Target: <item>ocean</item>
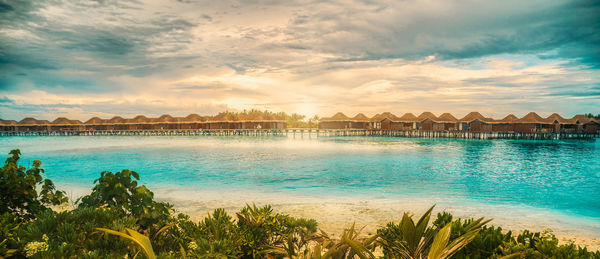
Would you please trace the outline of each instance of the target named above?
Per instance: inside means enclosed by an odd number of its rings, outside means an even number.
[[[259,193],[291,199],[295,197],[311,197],[316,199],[377,200],[417,201],[452,208],[462,207],[464,214],[497,214],[527,215],[529,220],[535,221],[537,217],[563,219],[564,224],[575,221],[578,228],[600,232],[600,142],[593,140],[556,140],[552,141],[425,139],[420,138],[279,136],[272,137],[149,136],[69,136],[53,137],[0,137],[0,152],[6,154],[12,149],[20,149],[22,153],[21,164],[29,166],[33,160],[41,160],[47,176],[55,182],[60,190],[89,190],[102,171],[134,170],[140,174],[141,182],[157,192],[157,198],[171,191],[201,196],[205,193]]]

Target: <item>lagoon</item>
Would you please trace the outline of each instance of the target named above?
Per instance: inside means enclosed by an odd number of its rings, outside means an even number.
[[[239,199],[244,202],[262,198],[273,201],[273,197],[324,204],[333,200],[356,201],[367,201],[371,204],[419,204],[420,208],[436,203],[440,209],[447,209],[468,216],[493,216],[501,222],[508,222],[527,217],[522,227],[533,227],[527,224],[536,224],[566,231],[586,232],[594,239],[600,231],[600,142],[593,140],[557,140],[551,141],[434,139],[367,137],[299,137],[122,136],[64,136],[60,137],[0,137],[0,152],[6,154],[13,148],[21,149],[23,163],[29,165],[34,159],[41,160],[47,176],[55,181],[59,188],[78,194],[79,190],[89,190],[101,171],[135,170],[141,175],[141,182],[157,193],[157,198],[175,200],[202,201],[209,197],[212,201]]]

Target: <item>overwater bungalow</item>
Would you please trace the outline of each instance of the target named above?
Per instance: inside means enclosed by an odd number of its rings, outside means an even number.
[[[358,113],[358,114],[351,118],[350,127],[352,129],[372,129],[372,125],[371,121],[367,116],[362,113]]]
[[[127,130],[127,126],[123,123],[125,123],[125,119],[119,116],[115,116],[107,121],[106,128],[108,130]]]
[[[138,115],[133,118],[124,120],[125,126],[127,130],[150,130],[151,128],[150,119],[143,115]]]
[[[424,131],[433,131],[435,122],[438,119],[433,113],[429,112],[424,112],[418,116],[417,120],[420,125],[419,130]]]
[[[600,129],[600,124],[598,120],[591,118],[589,118],[583,115],[577,115],[572,118],[568,120],[564,127],[564,132],[585,133],[597,133]]]
[[[84,125],[85,130],[89,131],[106,130],[107,130],[107,126],[108,122],[98,117],[94,117],[90,119],[83,123]]]
[[[351,127],[351,124],[352,120],[341,112],[337,112],[334,116],[321,118],[318,125],[320,129],[347,129]]]
[[[207,119],[197,114],[191,114],[181,119],[183,124],[181,129],[194,129],[192,130],[204,129],[204,123]]]
[[[590,119],[589,121],[583,124],[583,132],[589,134],[591,134],[600,133],[600,121],[599,121],[595,119]]]
[[[457,135],[453,132],[527,134],[531,133],[538,134],[557,133],[598,135],[600,131],[600,121],[579,114],[568,120],[556,113],[544,118],[533,112],[519,118],[511,114],[500,120],[485,117],[477,112],[471,112],[459,120],[450,113],[443,113],[438,117],[430,112],[424,112],[417,117],[410,112],[398,117],[390,112],[379,113],[370,118],[360,113],[351,118],[340,112],[331,117],[321,118],[319,125],[319,129],[351,130],[377,131],[364,134],[369,135],[375,134],[390,135],[389,131],[419,131],[418,136],[441,135]],[[224,112],[217,115],[204,117],[197,114],[191,114],[185,117],[175,117],[166,114],[156,118],[149,118],[143,115],[139,115],[129,119],[117,116],[107,120],[95,117],[83,122],[62,117],[57,118],[51,122],[29,117],[19,121],[9,120],[0,120],[0,132],[40,132],[111,131],[170,131],[174,132],[200,130],[279,130],[286,129],[286,122],[281,114],[253,112],[235,113]],[[352,131],[352,134],[363,134]],[[403,135],[394,133],[392,135]]]
[[[50,122],[47,120],[39,120],[29,117],[28,117],[16,123],[16,128],[21,131],[49,131],[50,129]]]
[[[15,120],[4,120],[0,119],[0,131],[16,131],[16,127],[17,123]]]
[[[420,121],[411,113],[405,113],[402,117],[398,117],[391,113],[387,112],[385,113],[376,115],[371,119],[374,121],[379,121],[381,125],[380,129],[385,130],[416,130],[420,125]]]
[[[400,117],[398,123],[396,124],[400,124],[397,127],[402,130],[417,130],[420,124],[420,122],[418,122],[417,116],[411,113],[406,113]]]
[[[436,131],[454,131],[458,130],[458,119],[449,113],[443,113],[443,114],[433,121],[433,130]]]
[[[81,121],[77,120],[70,120],[64,117],[60,117],[51,122],[50,129],[52,131],[67,131],[82,130],[85,128],[84,127]]]
[[[386,130],[395,130],[398,128],[394,128],[398,125],[396,124],[399,120],[399,118],[395,115],[390,112],[383,112],[385,113],[375,115],[371,120],[377,122],[379,122],[375,125],[377,129]]]
[[[458,120],[458,130],[462,131],[477,132],[492,132],[492,126],[491,122],[494,120],[485,117],[478,112],[471,112],[462,118]]]

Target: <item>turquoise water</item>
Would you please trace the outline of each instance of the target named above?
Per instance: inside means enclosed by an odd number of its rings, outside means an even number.
[[[472,204],[505,204],[545,209],[571,215],[588,217],[600,225],[600,142],[587,140],[547,141],[485,140],[419,139],[357,137],[288,138],[284,137],[202,137],[128,136],[108,137],[73,136],[69,137],[0,137],[0,152],[6,154],[10,149],[21,148],[24,163],[30,164],[33,159],[41,160],[48,176],[61,186],[91,187],[94,179],[104,170],[115,171],[127,168],[139,172],[143,182],[151,188],[173,188],[195,190],[242,190],[320,196],[368,197],[392,199],[399,197],[447,197]]]

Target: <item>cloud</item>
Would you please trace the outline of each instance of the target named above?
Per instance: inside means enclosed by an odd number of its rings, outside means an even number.
[[[1,97],[0,98],[0,104],[14,104],[14,101],[9,98],[5,96]]]
[[[15,9],[12,6],[5,3],[0,2],[0,13],[4,13],[7,12],[12,11]]]
[[[44,110],[40,114],[60,113],[66,109],[81,114],[131,113],[138,107],[141,113],[191,112],[195,108],[213,112],[215,107],[236,109],[255,108],[325,114],[337,111],[377,113],[385,110],[419,112],[423,110],[464,112],[478,110],[492,113],[563,110],[569,113],[581,113],[597,109],[592,103],[599,101],[597,86],[600,82],[600,3],[593,1],[492,1],[454,0],[439,2],[419,0],[395,1],[277,1],[267,0],[245,1],[199,1],[189,0],[167,1],[70,1],[60,0],[38,1],[0,1],[0,95],[9,97],[19,105],[13,107],[3,106],[0,117]]]
[[[12,119],[19,120],[26,117],[33,117],[41,119],[53,120],[58,117],[67,117],[84,121],[92,117],[97,116],[104,118],[109,118],[116,116],[133,117],[140,114],[157,117],[163,114],[170,114],[174,116],[186,116],[192,113],[199,113],[202,115],[213,115],[217,113],[228,109],[227,105],[215,104],[199,104],[189,103],[185,105],[181,105],[174,103],[164,102],[160,100],[140,100],[134,101],[112,100],[92,102],[81,104],[55,103],[49,104],[41,104],[19,103],[12,101],[6,97],[0,98],[0,114],[3,114],[2,119]]]
[[[102,55],[110,55],[121,56],[130,53],[134,50],[135,46],[133,42],[126,38],[117,36],[109,32],[100,32],[99,35],[88,38],[83,41],[65,45],[63,47],[69,50],[81,50],[91,52],[97,52]]]

